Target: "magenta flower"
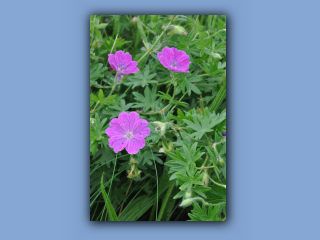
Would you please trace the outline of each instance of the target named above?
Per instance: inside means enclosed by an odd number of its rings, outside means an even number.
[[[185,52],[181,50],[177,50],[177,49],[173,47],[172,48],[164,47],[161,52],[157,54],[159,60],[164,67],[172,71],[179,72],[184,72],[188,73],[189,71],[188,69],[191,62],[189,61],[190,57]]]
[[[125,147],[129,154],[134,154],[138,153],[139,149],[141,149],[145,146],[145,142],[144,138],[148,137],[150,133],[150,128],[148,128],[148,122],[143,119],[139,119],[139,114],[135,112],[131,112],[129,115],[126,111],[119,114],[119,118],[112,119],[110,123],[110,127],[106,129],[106,133],[109,137],[109,144],[111,148],[113,148],[115,153],[122,151]]]
[[[136,67],[138,63],[136,61],[132,61],[132,56],[128,53],[129,52],[125,53],[121,50],[119,51],[118,51],[114,54],[108,54],[108,60],[112,68],[116,69],[117,72],[124,75],[130,74],[138,71],[140,70]]]

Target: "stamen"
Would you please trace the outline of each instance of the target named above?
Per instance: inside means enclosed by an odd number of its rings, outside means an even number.
[[[125,65],[121,63],[118,67],[118,70],[122,72],[126,71],[126,66]]]
[[[124,137],[128,139],[131,139],[133,137],[133,133],[131,132],[126,132],[126,133]]]
[[[171,63],[171,67],[172,67],[176,68],[178,64],[177,60],[175,60]]]

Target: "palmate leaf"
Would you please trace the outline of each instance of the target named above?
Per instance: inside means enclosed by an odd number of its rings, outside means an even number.
[[[210,199],[206,200],[210,203],[215,204],[226,204],[226,188],[223,188],[219,186],[213,185],[215,186],[210,185],[210,186],[212,189],[211,191],[207,192],[207,194]],[[224,179],[223,184],[227,183],[226,182]]]
[[[223,221],[222,219],[218,217],[218,214],[220,209],[220,205],[216,205],[215,207],[202,205],[202,209],[197,202],[193,202],[194,208],[195,209],[190,211],[192,212],[187,215],[191,218],[187,221]]]
[[[144,96],[141,94],[137,92],[133,92],[133,96],[134,95],[136,100],[140,102],[141,103],[137,103],[132,107],[135,108],[143,108],[143,111],[147,111],[151,108],[152,111],[156,111],[161,109],[160,106],[161,99],[157,99],[157,94],[156,96],[157,88],[154,86],[152,90],[152,91],[148,88],[150,87],[146,87],[144,91]]]
[[[103,114],[110,115],[111,115],[110,119],[117,118],[121,112],[125,112],[129,110],[134,104],[135,103],[128,103],[127,105],[124,99],[122,99],[119,105],[113,105],[108,107],[110,108],[106,108],[103,110]]]
[[[191,169],[195,167],[195,162],[200,159],[204,153],[203,151],[202,153],[200,148],[196,149],[198,144],[196,141],[195,143],[188,145],[184,142],[182,148],[177,149],[173,152],[169,152],[167,153],[170,159],[173,159],[171,160],[166,162],[165,165],[170,167],[169,173],[174,173],[170,178],[170,180],[177,178],[177,174],[183,174],[179,176],[185,175],[188,172],[189,177],[190,175],[194,175],[195,174],[187,171],[190,171],[189,169]]]
[[[197,94],[201,94],[201,92],[193,83],[197,82],[202,81],[202,77],[197,76],[198,71],[197,71],[192,74],[186,76],[185,74],[180,74],[178,82],[177,80],[178,86],[176,92],[176,94],[179,94],[181,92],[185,93],[187,91],[189,96],[191,95],[191,91],[192,91]]]
[[[161,94],[156,95],[165,100],[167,100],[171,101],[172,97],[171,95],[164,93],[160,91],[157,91]],[[189,104],[185,102],[174,100],[173,99],[173,104],[178,105],[185,107],[188,107]]]
[[[142,71],[137,72],[134,76],[128,79],[128,81],[124,82],[124,85],[128,86],[132,85],[132,89],[133,89],[138,86],[144,87],[150,84],[159,83],[156,81],[152,79],[157,75],[157,73],[149,74],[150,71],[149,66]]]
[[[106,118],[101,121],[99,116],[96,112],[95,117],[95,118],[91,120],[90,129],[90,151],[94,156],[98,148],[98,142],[102,141],[104,139],[105,133],[104,135],[105,129],[105,125],[109,118]]]
[[[210,113],[207,107],[206,107],[203,115],[199,114],[192,114],[193,120],[194,121],[186,120],[188,119],[183,119],[184,122],[195,131],[195,132],[190,135],[194,137],[197,139],[201,139],[206,132],[212,132],[213,130],[212,128],[221,122],[226,118],[226,114],[225,110],[219,114],[215,114],[214,112],[210,114]]]
[[[141,163],[141,165],[145,165],[147,163],[149,165],[153,165],[155,159],[159,164],[163,164],[163,162],[159,156],[163,155],[161,154],[153,153],[156,151],[151,152],[150,148],[146,148],[146,150],[144,150],[140,151],[140,154],[141,158],[137,158],[138,163],[139,161],[139,167]]]
[[[95,83],[95,82],[98,78],[102,78],[104,75],[104,73],[107,69],[107,67],[103,67],[103,64],[101,63],[91,63],[90,66],[90,82],[91,84]]]

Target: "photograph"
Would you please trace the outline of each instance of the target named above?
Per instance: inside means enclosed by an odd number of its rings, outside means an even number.
[[[226,221],[226,186],[227,172],[226,147],[227,143],[226,116],[226,15],[90,15],[90,201],[90,221]]]

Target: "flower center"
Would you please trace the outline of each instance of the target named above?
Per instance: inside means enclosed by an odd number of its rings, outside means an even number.
[[[118,67],[118,70],[122,72],[126,71],[126,66],[125,65],[121,63]]]
[[[172,67],[176,68],[178,64],[177,60],[175,60],[171,63],[171,67]]]
[[[126,131],[125,138],[130,139],[133,137],[133,132],[127,132]]]

